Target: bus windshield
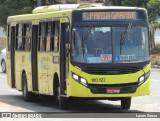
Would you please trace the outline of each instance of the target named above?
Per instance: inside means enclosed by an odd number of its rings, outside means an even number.
[[[128,30],[128,26],[122,27],[97,27],[93,26],[91,27],[74,27],[73,30],[72,47],[72,61],[82,63],[128,63],[141,62],[149,59],[149,47],[148,28],[144,26],[131,26]],[[125,39],[123,38],[125,33]],[[127,32],[126,34],[126,30],[127,28]]]

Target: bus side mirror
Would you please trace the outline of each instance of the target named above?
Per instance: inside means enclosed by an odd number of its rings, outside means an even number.
[[[73,29],[72,34],[72,38],[74,46],[75,44],[75,29]]]

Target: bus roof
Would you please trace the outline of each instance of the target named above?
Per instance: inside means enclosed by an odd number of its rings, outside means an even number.
[[[38,19],[43,18],[43,15],[52,16],[52,12],[53,14],[54,12],[55,16],[65,16],[69,15],[70,12],[74,10],[117,10],[115,9],[120,10],[141,10],[146,11],[146,9],[145,8],[135,7],[118,6],[104,6],[103,4],[99,4],[95,3],[97,4],[60,4],[47,6],[43,6],[35,8],[32,13],[34,14],[25,14],[12,16],[8,17],[8,21],[27,20]]]
[[[75,9],[79,10],[83,10],[81,9],[86,10],[91,9],[91,10],[95,9],[93,10],[100,9],[116,9],[131,10],[138,10],[136,9],[146,10],[146,9],[138,7],[134,7],[118,6],[104,6],[103,4],[99,3],[90,3],[88,4],[60,4],[47,6],[43,6],[35,8],[32,13],[34,14],[36,13],[40,13],[53,12],[57,11],[70,10],[77,10]]]

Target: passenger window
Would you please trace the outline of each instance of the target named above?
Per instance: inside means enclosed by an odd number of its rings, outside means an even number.
[[[59,51],[59,22],[55,22],[55,26],[54,39],[54,51],[57,52]]]
[[[24,48],[22,40],[22,24],[18,24],[16,27],[16,50],[24,50]]]
[[[51,39],[53,34],[52,33],[52,24],[53,23],[49,22],[47,24],[47,35],[46,39],[47,37],[46,42],[46,51],[50,51],[51,49]]]
[[[25,49],[26,51],[30,51],[31,49],[31,41],[32,31],[31,24],[25,24],[25,28],[24,26],[25,30]]]
[[[41,22],[39,26],[39,51],[45,51],[46,49],[46,45],[45,47],[46,43],[46,22]]]
[[[38,50],[41,51],[54,51],[56,52],[60,49],[58,48],[59,42],[59,23],[58,21],[54,22],[56,21],[48,21],[46,22],[41,22],[39,25],[39,39]]]
[[[10,51],[11,47],[11,27],[12,26],[8,25],[8,36],[7,34],[8,38],[8,51]]]
[[[32,32],[31,23],[27,23],[23,24],[17,24],[16,27],[16,50],[23,51],[30,51],[31,49],[31,38]]]

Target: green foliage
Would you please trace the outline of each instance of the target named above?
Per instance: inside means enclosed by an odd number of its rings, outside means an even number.
[[[151,54],[160,54],[160,44],[157,44],[156,47],[151,50]]]
[[[147,3],[148,3],[149,0],[123,0],[122,3],[124,6],[131,6],[140,7],[144,7],[145,8]]]
[[[146,5],[149,0],[106,0],[106,5],[110,5],[119,6],[133,6],[142,7],[146,7]]]
[[[115,6],[121,6],[122,5],[122,1],[124,0],[105,0],[105,5],[108,6],[112,5]]]
[[[54,4],[61,4],[63,3],[59,0],[54,0]]]
[[[0,0],[0,12],[1,10],[0,14],[1,18],[0,19],[0,26],[4,27],[5,28],[6,28],[7,22],[8,15],[9,16],[17,15],[22,14],[24,14],[31,13],[33,8],[31,7],[33,7],[32,0]]]
[[[150,0],[147,4],[147,8],[149,16],[149,18],[150,22],[151,22],[155,21],[158,14],[160,10],[160,0]]]
[[[77,3],[77,0],[67,0],[67,4],[73,4]]]
[[[155,29],[160,28],[160,23],[159,23],[156,21],[151,21],[150,26],[152,30],[157,30]]]

